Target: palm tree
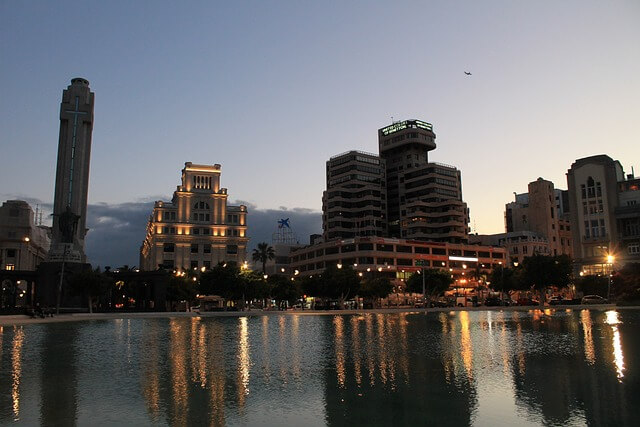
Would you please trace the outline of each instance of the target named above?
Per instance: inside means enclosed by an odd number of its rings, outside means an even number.
[[[258,244],[256,249],[253,250],[252,259],[255,262],[262,262],[262,268],[263,274],[266,274],[266,262],[275,258],[275,251],[273,247],[268,245],[266,242],[263,242]]]

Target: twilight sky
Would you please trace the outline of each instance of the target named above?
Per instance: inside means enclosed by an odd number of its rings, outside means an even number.
[[[640,1],[549,1],[243,1],[239,2],[89,1],[6,1],[0,5],[0,200],[19,198],[52,203],[61,94],[74,76],[88,79],[96,97],[89,198],[95,218],[87,218],[95,236],[88,235],[88,252],[98,247],[98,228],[135,212],[126,247],[93,257],[97,262],[137,264],[137,252],[153,199],[170,199],[185,161],[222,165],[222,185],[229,189],[230,200],[248,203],[251,243],[269,238],[278,218],[289,213],[302,214],[297,230],[303,242],[311,232],[320,232],[321,194],[325,186],[325,162],[330,156],[352,149],[377,153],[377,129],[397,120],[416,118],[433,123],[438,146],[429,159],[456,166],[462,171],[463,197],[470,207],[472,231],[489,234],[503,231],[503,207],[540,175],[566,189],[565,173],[576,158],[605,153],[620,161],[627,172],[640,167],[640,138],[635,127],[640,121]]]

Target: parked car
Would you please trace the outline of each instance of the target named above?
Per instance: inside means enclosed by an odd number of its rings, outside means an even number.
[[[549,304],[552,305],[559,305],[563,304],[563,300],[561,296],[554,295],[549,298]]]
[[[516,303],[516,305],[520,306],[524,306],[539,305],[539,301],[529,298],[519,298]]]
[[[582,304],[605,304],[608,302],[607,299],[602,297],[598,295],[587,295],[582,298],[581,303]]]
[[[489,297],[485,299],[484,305],[487,306],[500,306],[503,304],[502,303],[499,297]]]
[[[454,306],[454,302],[450,299],[445,297],[440,297],[430,302],[430,307],[441,307],[439,308],[448,307],[452,307]]]

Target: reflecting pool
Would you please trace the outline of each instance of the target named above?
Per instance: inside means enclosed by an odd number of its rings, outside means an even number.
[[[640,405],[640,310],[534,310],[530,311],[470,311],[342,315],[273,314],[268,316],[96,320],[0,327],[0,424],[36,425],[306,425],[564,425],[639,425],[635,416]]]

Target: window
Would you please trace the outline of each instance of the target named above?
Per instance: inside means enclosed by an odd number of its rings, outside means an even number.
[[[175,245],[172,243],[164,243],[163,248],[163,252],[174,252],[175,250]]]
[[[193,233],[191,234],[198,235],[200,234],[200,230],[199,228],[194,228],[193,231]]]
[[[7,258],[15,258],[16,256],[16,249],[7,249],[6,253]]]
[[[198,261],[191,261],[190,264],[191,269],[197,269],[198,267]]]
[[[211,261],[204,261],[203,263],[203,267],[207,268],[205,269],[210,269],[211,265]]]
[[[207,244],[203,246],[203,253],[206,254],[210,254],[211,252],[211,246]]]
[[[523,254],[527,254],[528,252],[528,248],[527,246],[523,246],[522,248],[522,252]]]
[[[15,265],[13,264],[6,264],[5,269],[8,270],[15,270]]]
[[[191,247],[191,253],[198,253],[199,251],[199,245],[197,244],[192,244]]]
[[[429,247],[425,247],[417,246],[414,249],[415,253],[422,254],[429,254],[430,252]]]
[[[628,253],[633,255],[640,254],[640,244],[629,244],[628,247]]]
[[[229,254],[236,254],[238,253],[238,249],[237,245],[227,245],[226,253]]]
[[[162,265],[164,268],[173,268],[174,266],[174,260],[168,259],[164,259]]]

